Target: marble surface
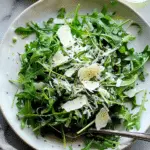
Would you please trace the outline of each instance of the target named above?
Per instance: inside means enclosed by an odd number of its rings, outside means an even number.
[[[4,34],[8,28],[10,24],[18,14],[20,14],[22,11],[36,1],[34,0],[0,0],[0,37],[0,41],[1,41]],[[14,147],[19,150],[32,150],[32,148],[31,148],[20,140],[17,136],[7,124],[0,111],[0,126],[2,126],[2,130],[4,131],[5,137],[9,144],[10,144]],[[142,4],[136,4],[128,3],[128,5],[129,5],[135,10],[150,24],[150,16],[149,18],[150,10],[150,0],[148,0],[148,1]],[[150,143],[141,141],[137,141],[129,148],[126,150],[149,150],[150,148]],[[125,0],[121,0],[119,1],[124,1],[125,3]],[[150,134],[150,129],[148,131]],[[4,149],[7,150],[9,149]]]

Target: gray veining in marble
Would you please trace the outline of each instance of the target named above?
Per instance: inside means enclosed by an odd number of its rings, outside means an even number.
[[[4,34],[8,28],[10,24],[18,14],[20,14],[22,11],[33,3],[33,0],[0,0],[0,42]],[[24,143],[19,138],[10,128],[7,124],[1,113],[0,114],[0,126],[2,126],[6,139],[9,143],[17,149],[20,150],[32,150],[31,148]],[[150,24],[150,16],[149,18],[150,10],[150,0],[144,4],[130,4],[135,10],[139,12],[142,17]],[[150,143],[141,141],[138,141],[134,144],[133,144],[131,148],[128,148],[128,150],[150,150]],[[150,133],[150,129],[148,132]],[[5,150],[7,150],[6,148]]]
[[[10,24],[18,14],[20,14],[22,11],[33,3],[33,0],[0,0],[0,40],[2,39],[3,35],[8,28]]]

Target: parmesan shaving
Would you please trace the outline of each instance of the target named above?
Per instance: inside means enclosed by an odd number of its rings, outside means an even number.
[[[78,78],[79,76],[80,81],[88,81],[92,78],[94,77],[98,78],[100,74],[100,71],[101,73],[104,69],[104,67],[99,65],[96,63],[94,64],[93,64],[87,67],[83,67],[79,69],[78,74]]]
[[[88,104],[88,100],[86,96],[84,95],[80,97],[78,97],[75,99],[71,101],[69,101],[62,105],[62,108],[66,110],[68,112],[82,108],[83,106]]]
[[[99,93],[100,91],[100,95],[101,94],[107,98],[110,98],[110,93],[106,90],[102,88],[99,88],[98,91]]]
[[[102,128],[106,127],[107,124],[110,119],[110,117],[107,110],[103,107],[96,116],[95,123],[97,131],[98,130],[100,130]]]
[[[116,86],[116,87],[120,87],[122,82],[122,80],[121,79],[117,79]]]
[[[134,97],[137,93],[141,91],[142,90],[137,90],[135,87],[134,89],[130,89],[130,90],[124,92],[124,94],[130,98]]]
[[[67,48],[68,47],[72,46],[75,42],[72,35],[70,27],[67,25],[63,25],[58,29],[57,34],[63,46]]]
[[[66,76],[68,77],[72,77],[72,76],[76,71],[78,69],[74,68],[72,68],[68,69],[65,73]]]
[[[68,62],[69,58],[68,56],[64,56],[61,51],[57,51],[55,55],[53,57],[53,66],[55,67],[65,63]]]
[[[92,92],[93,91],[98,88],[100,84],[98,83],[100,82],[87,81],[82,81],[82,83],[86,89],[87,89]]]

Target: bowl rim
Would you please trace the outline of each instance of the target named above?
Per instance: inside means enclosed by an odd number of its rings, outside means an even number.
[[[9,32],[9,30],[14,23],[24,14],[34,7],[38,6],[36,5],[41,5],[39,4],[45,1],[43,0],[38,0],[38,1],[32,4],[21,12],[16,18],[15,16],[15,18],[9,26],[3,36],[2,40],[0,42],[0,50],[2,46],[6,37]],[[5,113],[2,107],[1,106],[1,102],[0,105],[0,110],[4,118],[8,124],[14,132],[23,142],[29,146],[34,149],[36,149],[36,147],[35,147],[29,143],[22,137],[21,136],[15,129],[11,124],[5,115]],[[136,13],[136,17],[137,15],[150,29],[150,26],[148,22],[139,14],[141,13],[136,12],[132,6],[128,5],[129,4],[122,2],[124,1],[118,0],[117,4],[118,3],[119,3],[131,10],[135,15]],[[135,143],[136,140],[134,139],[130,142],[131,143],[122,149],[123,150],[124,150],[131,147],[133,143]],[[146,130],[145,132],[149,129],[150,125],[149,126]]]

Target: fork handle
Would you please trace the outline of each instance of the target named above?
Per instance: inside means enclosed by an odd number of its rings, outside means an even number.
[[[113,130],[103,129],[99,130],[93,129],[89,129],[90,134],[91,133],[96,133],[103,134],[107,135],[105,134],[110,135],[116,135],[126,137],[132,138],[140,140],[142,140],[150,142],[150,134],[143,133],[133,132],[121,131]]]

